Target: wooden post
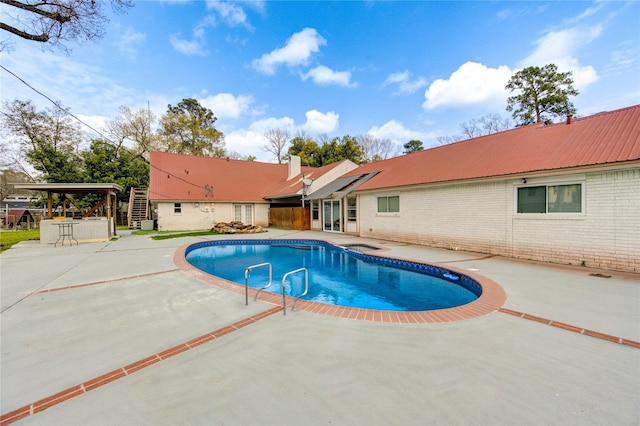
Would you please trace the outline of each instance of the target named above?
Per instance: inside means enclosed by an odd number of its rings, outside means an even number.
[[[48,209],[48,219],[53,219],[52,205],[53,203],[52,194],[53,193],[49,191],[48,194],[48,199],[47,203]]]

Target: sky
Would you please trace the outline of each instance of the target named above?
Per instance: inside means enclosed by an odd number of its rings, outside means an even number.
[[[138,1],[124,14],[111,14],[104,38],[84,43],[67,43],[71,51],[52,50],[1,32],[0,37],[11,45],[0,54],[1,65],[99,131],[107,121],[116,118],[122,105],[134,110],[150,108],[158,118],[184,98],[195,98],[217,116],[216,128],[224,133],[227,151],[273,163],[276,157],[264,149],[266,129],[287,129],[293,137],[301,132],[312,138],[369,135],[393,141],[401,153],[403,144],[413,139],[422,140],[425,149],[438,144],[438,138],[460,134],[460,125],[490,113],[508,118],[505,84],[514,73],[526,67],[555,63],[561,72],[571,71],[579,95],[572,99],[579,117],[640,104],[640,2],[524,1],[335,1]],[[40,108],[52,107],[52,103],[0,68],[1,101],[30,100]],[[100,136],[85,128],[93,138]]]

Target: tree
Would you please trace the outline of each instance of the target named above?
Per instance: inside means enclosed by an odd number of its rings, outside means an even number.
[[[510,127],[510,123],[508,119],[505,119],[498,114],[487,114],[478,118],[475,118],[461,124],[460,126],[462,133],[462,139],[468,139],[483,136],[506,130]]]
[[[505,88],[512,92],[517,92],[517,94],[509,97],[507,101],[507,111],[512,111],[512,118],[518,122],[518,126],[551,121],[551,117],[556,117],[576,114],[575,106],[569,101],[569,96],[575,96],[579,93],[573,86],[572,72],[559,73],[556,64],[548,64],[541,68],[534,66],[523,69],[512,76]]]
[[[301,135],[300,135],[293,138],[290,146],[288,150],[288,155],[295,155],[300,157],[302,166],[319,167],[320,155],[320,147],[314,140]]]
[[[437,139],[439,145],[444,145],[491,134],[506,130],[510,127],[510,121],[502,117],[498,114],[487,114],[478,118],[474,118],[466,122],[460,123],[461,134],[450,136],[440,136]]]
[[[78,125],[74,123],[64,110],[58,108],[41,111],[37,111],[31,101],[22,101],[16,100],[11,103],[5,103],[2,115],[2,121],[7,132],[19,142],[21,154],[34,169],[42,173],[44,179],[48,182],[82,182],[82,163],[79,151],[83,136]]]
[[[283,163],[285,159],[285,149],[290,140],[290,134],[287,129],[279,128],[270,128],[265,131],[264,136],[267,140],[267,141],[264,145],[263,149],[268,152],[274,154],[279,164]]]
[[[361,164],[365,162],[364,154],[360,146],[355,138],[345,134],[342,138],[336,137],[329,142],[323,143],[320,147],[318,167],[327,165],[347,159],[357,164]]]
[[[9,195],[16,192],[11,184],[18,183],[26,183],[31,182],[31,177],[25,173],[18,171],[10,169],[4,169],[0,171],[0,200],[3,200]]]
[[[8,18],[12,20],[12,25],[0,21],[0,29],[27,40],[44,43],[49,43],[54,46],[64,47],[64,42],[76,40],[91,40],[102,37],[104,33],[104,25],[108,20],[103,10],[104,1],[88,0],[0,0],[5,6],[3,12],[3,20]],[[114,11],[120,13],[134,4],[131,0],[109,0]],[[5,43],[0,43],[0,51],[5,47]]]
[[[156,137],[151,130],[152,126],[155,121],[155,116],[151,111],[142,109],[135,111],[126,106],[120,106],[120,115],[113,120],[107,122],[107,132],[110,137],[116,144],[117,151],[128,141],[133,143],[131,150],[134,155],[139,156],[147,160],[149,159],[149,153],[156,148]]]
[[[97,139],[92,141],[89,149],[82,152],[85,170],[84,177],[85,182],[102,183],[115,183],[123,187],[123,191],[117,195],[119,202],[128,202],[131,187],[140,188],[146,188],[149,184],[149,164],[144,159],[125,147],[118,147],[106,141]]]
[[[204,156],[221,157],[225,156],[225,146],[223,133],[214,128],[214,124],[217,119],[212,111],[200,105],[198,101],[190,98],[185,98],[175,106],[169,104],[167,112],[160,120],[160,148],[170,152]]]
[[[369,134],[355,136],[362,151],[363,162],[369,162],[378,161],[397,156],[399,152],[397,145],[389,139],[381,139]]]
[[[422,141],[418,140],[411,140],[409,141],[403,145],[404,149],[404,154],[409,154],[415,152],[416,152],[424,150]]]

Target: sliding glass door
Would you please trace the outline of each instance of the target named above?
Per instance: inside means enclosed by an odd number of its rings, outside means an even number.
[[[324,222],[323,230],[328,231],[341,232],[341,205],[340,200],[323,200],[323,224]]]

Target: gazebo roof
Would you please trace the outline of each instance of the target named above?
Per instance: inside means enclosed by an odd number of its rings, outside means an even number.
[[[13,185],[15,189],[21,189],[52,192],[55,193],[100,193],[112,191],[122,192],[123,188],[119,185],[114,183],[17,183]]]

